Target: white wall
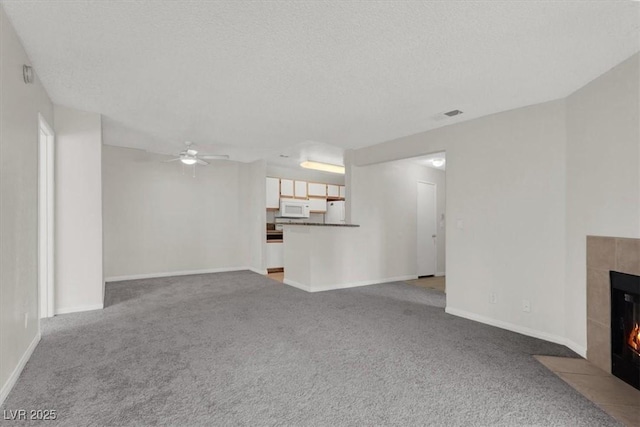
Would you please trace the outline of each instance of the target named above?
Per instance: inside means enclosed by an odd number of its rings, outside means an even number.
[[[636,54],[607,73],[590,83],[567,98],[567,231],[566,312],[567,338],[582,346],[586,346],[586,235],[595,235],[640,238],[640,55]]]
[[[266,189],[265,185],[266,165],[265,161],[257,161],[249,164],[241,164],[240,175],[241,173],[241,185],[240,212],[242,220],[240,227],[244,233],[246,244],[244,251],[246,255],[246,266],[255,272],[262,274],[266,274],[266,234],[265,230],[266,218]]]
[[[638,238],[640,233],[640,56],[636,54],[565,99],[505,112],[407,137],[347,153],[351,163],[361,166],[447,150],[447,308],[449,312],[554,341],[563,342],[581,354],[586,353],[586,235],[603,235]],[[348,168],[347,179],[355,190],[359,167]],[[522,299],[531,301],[532,313],[522,313]],[[489,292],[497,293],[498,304],[488,304]],[[463,229],[456,228],[457,218],[463,221]],[[392,232],[389,224],[383,234]]]
[[[0,5],[0,85],[2,89],[0,100],[0,405],[7,395],[39,338],[37,233],[38,215],[38,113],[42,114],[49,124],[53,126],[53,106],[37,75],[34,84],[27,85],[23,82],[22,65],[31,63],[2,7]],[[25,326],[25,314],[28,320]]]
[[[555,101],[493,115],[355,151],[349,155],[356,166],[350,168],[347,180],[351,186],[351,220],[366,227],[375,224],[376,235],[371,237],[371,251],[383,254],[371,263],[383,262],[389,275],[401,276],[415,272],[415,236],[401,226],[409,220],[406,215],[393,213],[389,208],[402,193],[390,186],[379,199],[373,197],[386,179],[399,183],[395,176],[401,172],[395,168],[382,165],[364,166],[368,164],[442,151],[447,153],[446,248],[447,310],[452,313],[473,318],[555,341],[564,341],[564,318],[565,148],[565,101]],[[531,313],[524,313],[521,308],[524,299],[531,301]],[[491,292],[497,293],[498,304],[491,304],[488,299]],[[464,229],[456,228],[457,220],[463,220]],[[375,216],[385,220],[373,222]]]
[[[107,281],[117,278],[136,276],[149,276],[183,272],[224,270],[246,268],[249,262],[249,251],[253,252],[260,245],[247,236],[247,229],[255,230],[258,220],[264,236],[264,209],[251,208],[249,201],[253,199],[253,192],[262,191],[261,200],[264,205],[264,165],[259,162],[249,165],[228,161],[214,161],[210,166],[197,167],[194,179],[191,167],[183,167],[180,162],[165,163],[168,157],[137,150],[104,145],[103,150],[104,232],[105,246],[105,274]],[[261,175],[259,191],[257,184],[249,188],[254,175]]]
[[[387,273],[385,277],[417,275],[417,181],[424,181],[437,184],[437,218],[445,213],[446,190],[445,179],[445,172],[419,165],[407,160],[379,164],[366,167],[353,167],[350,171],[351,197],[351,223],[358,224],[372,234],[370,243],[391,258],[381,260],[382,264],[389,263],[396,268],[401,267],[400,271]],[[437,248],[437,273],[444,273],[446,268],[445,259],[445,229],[438,228],[439,237]],[[391,244],[395,250],[387,252],[384,248]]]
[[[56,199],[55,220],[55,313],[64,313],[102,308],[104,286],[103,271],[102,222],[102,193],[101,160],[102,153],[101,116],[95,113],[90,113],[56,105],[55,112],[56,150],[55,195]]]

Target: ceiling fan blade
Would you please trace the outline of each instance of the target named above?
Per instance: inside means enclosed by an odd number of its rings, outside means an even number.
[[[197,159],[196,163],[200,165],[208,165],[209,163],[200,159]]]
[[[199,155],[198,157],[202,159],[215,160],[224,160],[229,159],[229,155],[211,155],[205,154],[203,155]]]
[[[179,156],[178,158],[168,159],[170,160],[165,160],[162,162],[168,163],[166,162],[171,162],[180,160]]]

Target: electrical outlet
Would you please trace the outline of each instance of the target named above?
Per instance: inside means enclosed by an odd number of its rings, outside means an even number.
[[[523,312],[530,312],[531,310],[531,305],[529,300],[523,300],[522,303],[522,308]]]
[[[24,315],[24,328],[26,329],[28,325],[28,313],[25,312]]]
[[[489,302],[492,304],[497,304],[497,294],[495,292],[491,292],[489,298]]]

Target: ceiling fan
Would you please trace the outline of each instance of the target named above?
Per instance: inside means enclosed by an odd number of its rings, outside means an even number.
[[[165,162],[181,161],[184,165],[196,165],[196,164],[204,166],[210,163],[204,160],[222,160],[229,159],[229,155],[222,155],[200,154],[194,147],[193,142],[185,141],[186,149],[182,151],[178,154],[178,157],[167,160]]]

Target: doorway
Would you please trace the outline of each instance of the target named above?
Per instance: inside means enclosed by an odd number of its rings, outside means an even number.
[[[54,153],[54,133],[51,127],[41,115],[39,115],[38,126],[39,167],[38,190],[38,284],[39,306],[40,318],[53,317],[54,313]]]
[[[437,186],[433,183],[418,181],[417,186],[417,257],[418,277],[435,276],[437,269]]]

